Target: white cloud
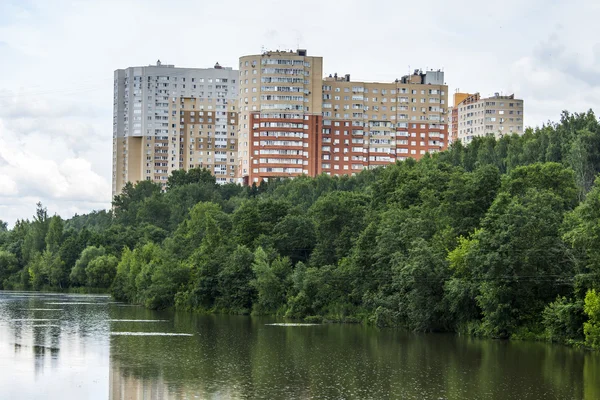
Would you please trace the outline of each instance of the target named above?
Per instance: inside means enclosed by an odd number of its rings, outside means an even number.
[[[600,41],[593,35],[582,35],[582,28],[595,26],[600,2],[581,0],[567,2],[555,0],[506,0],[501,7],[474,0],[407,2],[388,0],[359,1],[305,0],[292,17],[283,3],[273,0],[206,2],[179,0],[169,3],[157,0],[3,0],[0,5],[0,218],[12,221],[32,215],[38,199],[47,204],[49,211],[66,215],[109,206],[112,153],[112,78],[114,69],[153,63],[157,59],[176,66],[207,67],[218,61],[223,65],[236,67],[240,55],[259,53],[262,47],[292,49],[298,46],[324,58],[324,73],[351,74],[353,80],[390,81],[416,68],[444,68],[451,93],[456,89],[490,95],[496,92],[513,93],[525,100],[525,124],[534,126],[559,118],[563,108],[578,113],[600,103]]]
[[[50,213],[58,213],[66,218],[76,212],[82,213],[95,209],[103,209],[109,207],[110,199],[110,184],[106,178],[93,170],[91,161],[86,158],[86,151],[94,140],[88,140],[85,128],[79,132],[80,145],[76,145],[72,142],[73,132],[59,130],[61,119],[52,120],[46,129],[33,117],[26,118],[21,117],[17,123],[9,119],[7,123],[0,118],[0,185],[0,219],[13,223],[17,218],[26,218],[32,215],[37,202],[41,201],[47,206]],[[104,146],[103,151],[110,151],[110,146]],[[81,122],[77,122],[74,126],[86,126]]]

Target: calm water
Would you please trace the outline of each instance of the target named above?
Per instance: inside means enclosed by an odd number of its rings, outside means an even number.
[[[0,399],[338,399],[600,399],[600,355],[547,344],[477,340],[449,335],[412,335],[389,329],[381,330],[351,325],[284,326],[269,325],[274,320],[244,317],[205,316],[168,312],[156,312],[116,303],[104,296],[68,295],[0,292]]]

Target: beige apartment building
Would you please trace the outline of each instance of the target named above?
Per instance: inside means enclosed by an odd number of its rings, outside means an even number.
[[[326,77],[323,81],[323,128],[321,133],[320,164],[319,172],[333,175],[354,174],[361,170],[385,165],[409,158],[418,159],[427,153],[434,153],[446,149],[448,142],[448,126],[446,121],[447,107],[447,89],[442,71],[423,71],[415,70],[413,74],[408,75],[389,83],[367,82],[352,82],[350,75]]]
[[[219,183],[236,182],[249,185],[274,177],[316,176],[322,173],[333,175],[353,174],[368,169],[446,149],[448,144],[448,96],[443,71],[416,71],[392,82],[353,82],[348,75],[323,77],[323,57],[308,55],[306,50],[272,51],[240,57],[239,72],[219,65],[208,69],[177,68],[161,64],[115,71],[113,150],[113,195],[118,194],[126,183],[149,179],[164,186],[174,170],[198,167],[210,169]]]
[[[260,55],[240,57],[239,102],[240,115],[239,128],[239,162],[238,167],[240,182],[250,184],[273,177],[291,177],[303,174],[313,176],[323,173],[332,175],[353,174],[363,169],[386,165],[409,157],[418,159],[428,152],[433,153],[445,149],[448,143],[447,108],[447,89],[442,71],[417,71],[390,83],[364,82],[351,82],[350,75],[322,77],[322,57],[309,57],[305,49],[294,52],[266,52]]]
[[[451,111],[451,122],[453,140],[459,140],[465,144],[470,143],[474,137],[480,136],[493,135],[498,138],[504,135],[516,133],[520,135],[524,133],[523,113],[524,109],[523,99],[515,99],[514,94],[504,96],[497,93],[490,97],[482,98],[479,93],[475,93],[455,98],[455,104]]]
[[[174,146],[175,152],[170,156],[179,160],[179,164],[168,164],[172,170],[178,169],[205,168],[209,169],[215,176],[217,183],[233,183],[236,177],[237,155],[237,137],[238,115],[236,102],[223,99],[218,99],[215,105],[206,99],[191,98],[181,97],[172,101],[169,109],[174,125],[179,124],[179,134],[172,134],[169,138],[171,144],[178,143]]]
[[[314,156],[318,146],[317,138],[321,129],[322,95],[322,57],[308,56],[306,49],[294,51],[270,51],[260,54],[241,57],[239,65],[239,107],[240,113],[238,133],[239,140],[238,167],[239,183],[252,184],[274,177],[295,177],[303,174],[311,176],[318,174],[318,162]]]

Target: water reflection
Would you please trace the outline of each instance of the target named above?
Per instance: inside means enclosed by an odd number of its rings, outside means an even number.
[[[0,398],[37,399],[229,399],[305,399],[309,398],[330,399],[346,398],[367,399],[399,398],[404,399],[442,398],[497,399],[513,398],[526,399],[600,399],[600,355],[593,353],[540,343],[488,341],[449,335],[413,335],[393,330],[382,330],[350,325],[283,325],[271,319],[225,316],[203,316],[184,313],[158,312],[111,303],[108,297],[0,292]],[[61,303],[61,311],[47,310],[49,302]]]
[[[101,313],[97,311],[91,313],[82,306],[68,306],[64,309],[46,306],[48,302],[63,300],[72,303],[85,297],[50,294],[14,293],[0,292],[0,399],[91,399],[108,398],[109,341],[105,334],[109,328]],[[87,327],[93,333],[88,337],[82,334]],[[93,301],[108,301],[108,297],[101,298],[93,297]]]

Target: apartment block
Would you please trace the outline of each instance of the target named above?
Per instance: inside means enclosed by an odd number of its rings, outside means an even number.
[[[352,174],[364,169],[382,166],[408,158],[418,159],[427,153],[435,153],[447,148],[448,140],[448,127],[446,122],[447,104],[447,88],[442,70],[424,72],[418,70],[391,83],[363,82],[352,82],[349,75],[326,77],[323,81],[323,126],[320,142],[320,165],[319,172],[333,175]]]
[[[150,180],[165,186],[169,175],[175,170],[201,166],[209,168],[216,176],[219,183],[234,182],[237,162],[235,154],[237,147],[236,138],[237,116],[238,71],[222,67],[218,63],[212,68],[177,68],[173,65],[165,65],[158,61],[156,65],[119,69],[114,72],[112,195],[119,194],[126,182]]]
[[[319,144],[318,137],[321,130],[322,94],[322,57],[308,56],[306,49],[295,51],[269,51],[262,54],[241,57],[239,65],[239,102],[240,116],[238,133],[239,139],[239,181],[247,185],[274,177],[295,177],[303,174],[311,176],[318,174],[318,160],[315,156]]]
[[[451,111],[451,115],[452,135],[454,140],[459,140],[465,144],[470,143],[474,137],[481,136],[493,135],[498,138],[508,134],[523,134],[524,130],[523,117],[524,107],[524,103],[522,99],[516,99],[514,94],[504,96],[497,93],[490,97],[482,98],[478,92],[473,94],[466,94],[467,96],[461,99],[462,96],[455,98],[455,104]]]
[[[348,75],[323,77],[323,57],[308,55],[306,50],[272,51],[240,57],[239,71],[217,65],[212,68],[178,68],[158,62],[154,65],[116,70],[114,76],[113,154],[113,195],[120,193],[125,183],[149,180],[165,185],[172,171],[197,167],[208,168],[220,183],[237,182],[248,185],[275,177],[315,176],[324,173],[332,175],[352,174],[409,158],[417,159],[426,154],[444,150],[448,144],[448,96],[443,71],[416,71],[392,82],[353,82]]]
[[[473,95],[469,93],[462,93],[457,91],[453,96],[453,106],[449,107],[448,112],[448,122],[450,134],[449,142],[451,143],[458,140],[458,110],[457,106],[468,97]]]
[[[238,120],[237,103],[233,101],[218,101],[215,105],[206,98],[180,97],[171,101],[169,110],[173,124],[179,126],[179,131],[172,130],[168,140],[171,145],[178,143],[171,150],[168,173],[166,179],[174,169],[208,168],[215,176],[217,183],[233,183],[236,177],[237,157],[237,132]],[[164,181],[164,176],[160,175],[160,181]],[[173,159],[180,163],[173,163]]]

